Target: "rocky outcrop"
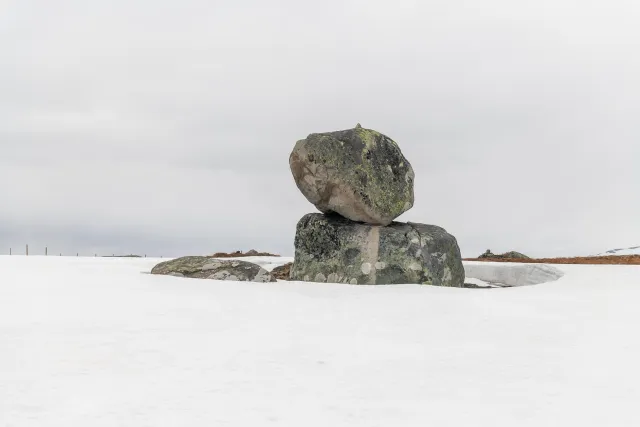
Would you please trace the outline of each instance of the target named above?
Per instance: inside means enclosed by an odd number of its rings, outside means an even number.
[[[529,257],[521,253],[515,251],[511,251],[501,254],[493,254],[488,248],[483,254],[478,257],[480,259],[529,259]]]
[[[269,272],[257,265],[248,262],[236,260],[219,260],[208,257],[196,256],[188,256],[163,262],[157,265],[151,270],[151,274],[169,275],[179,277],[195,278],[219,280],[245,281],[258,282],[275,282],[276,280]]]
[[[390,138],[376,131],[363,128],[358,124],[354,129],[323,133],[314,133],[296,143],[289,160],[291,170],[297,186],[305,197],[323,213],[335,212],[350,220],[379,225],[388,225],[396,218],[411,208],[414,203],[414,171],[396,143]]]
[[[308,214],[301,219],[297,226],[295,241],[295,259],[290,276],[292,280],[358,284],[392,284],[415,283],[442,286],[463,287],[465,275],[458,245],[456,239],[442,228],[431,225],[412,223],[393,223],[387,226],[377,226],[354,222],[336,215]]]

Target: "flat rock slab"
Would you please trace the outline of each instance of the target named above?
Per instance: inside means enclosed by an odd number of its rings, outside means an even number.
[[[223,260],[200,256],[187,256],[163,262],[157,265],[151,270],[151,274],[169,275],[179,277],[219,280],[262,282],[275,282],[276,280],[269,272],[258,265],[249,262],[238,260]]]
[[[291,280],[321,282],[360,284],[423,284],[454,287],[463,287],[465,274],[456,238],[438,226],[413,223],[393,223],[388,226],[379,226],[352,222],[337,215],[307,214],[298,222],[295,240],[295,257],[290,276]]]
[[[307,138],[297,142],[290,156],[289,163],[296,185],[305,197],[323,213],[335,212],[350,220],[380,225],[388,225],[396,218],[411,208],[414,203],[414,171],[397,144],[390,138],[374,130],[362,128],[359,124],[354,129],[332,132],[310,134]]]

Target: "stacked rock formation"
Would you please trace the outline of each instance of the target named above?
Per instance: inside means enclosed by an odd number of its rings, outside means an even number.
[[[354,129],[312,134],[296,143],[289,160],[292,173],[297,186],[304,196],[322,213],[307,214],[298,222],[295,240],[295,258],[290,274],[291,280],[359,284],[385,284],[414,283],[460,287],[464,286],[464,274],[459,247],[455,238],[440,227],[422,224],[393,222],[397,217],[414,206],[414,171],[397,144],[390,138],[376,131],[363,128],[358,124]]]

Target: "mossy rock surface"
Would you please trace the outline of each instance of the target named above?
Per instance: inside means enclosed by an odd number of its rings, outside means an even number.
[[[397,143],[387,136],[373,130],[363,128],[359,125],[352,129],[323,133],[314,133],[296,143],[289,160],[291,170],[296,184],[304,196],[323,213],[335,212],[346,218],[356,221],[379,225],[387,225],[400,215],[413,207],[414,201],[414,182],[415,176],[412,166],[402,153]]]
[[[307,214],[298,222],[295,240],[295,257],[290,276],[291,280],[318,282],[361,284],[420,284],[455,287],[463,287],[465,275],[458,244],[454,236],[446,232],[443,228],[431,225],[394,222],[387,226],[378,226],[350,221],[337,215]]]
[[[155,266],[151,271],[152,274],[170,275],[180,277],[221,280],[241,281],[264,282],[275,282],[276,280],[270,273],[258,265],[244,261],[236,260],[219,260],[208,257],[196,256],[187,256],[163,262]]]

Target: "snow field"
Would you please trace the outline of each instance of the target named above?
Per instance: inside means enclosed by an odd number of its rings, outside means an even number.
[[[265,426],[423,426],[432,423],[441,426],[640,426],[638,361],[640,349],[635,330],[639,323],[640,269],[636,266],[558,266],[565,275],[557,281],[537,285],[500,289],[452,289],[413,285],[381,286],[352,286],[295,282],[261,283],[221,282],[142,274],[162,260],[0,256],[0,426]]]

